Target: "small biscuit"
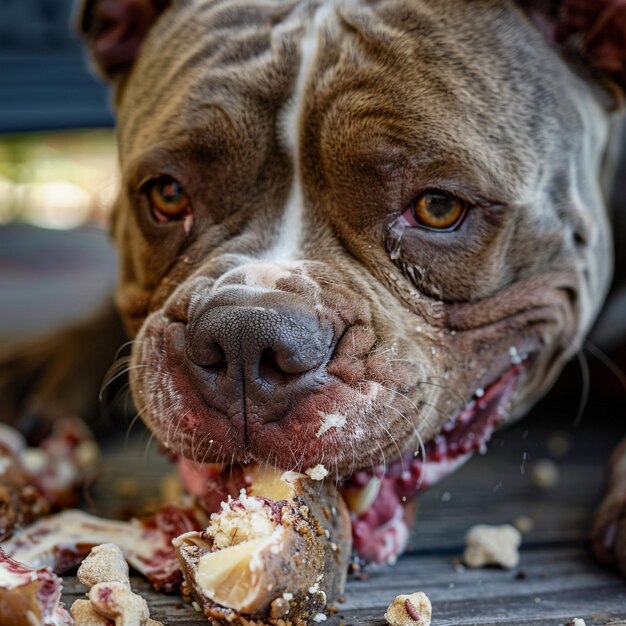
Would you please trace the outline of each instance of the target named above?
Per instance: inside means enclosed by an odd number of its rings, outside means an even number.
[[[512,568],[517,566],[520,558],[518,549],[521,543],[521,533],[514,527],[510,525],[493,526],[483,525],[474,525],[468,532],[466,536],[466,547],[463,557],[463,561],[468,567],[477,568],[487,565],[498,565],[504,568]]]
[[[391,626],[430,626],[432,614],[432,607],[429,599],[423,592],[419,592],[409,595],[400,595],[396,597],[389,607],[384,617]]]
[[[111,626],[112,622],[107,618],[99,614],[94,608],[89,600],[79,599],[72,604],[70,610],[70,614],[74,620],[75,626]]]
[[[95,610],[102,615],[115,621],[116,626],[144,626],[149,617],[149,611],[145,599],[132,592],[129,586],[119,582],[105,582],[94,585],[89,592],[88,597]]]
[[[87,586],[91,587],[99,583],[106,582],[118,582],[130,587],[129,569],[121,550],[117,545],[109,543],[96,546],[92,549],[90,553],[83,561],[77,572],[77,576],[80,581]]]

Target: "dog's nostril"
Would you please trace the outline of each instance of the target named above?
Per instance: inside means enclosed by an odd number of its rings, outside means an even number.
[[[277,352],[272,349],[267,349],[262,352],[259,362],[259,373],[262,379],[283,383],[295,379],[302,371],[289,371],[295,369],[285,366],[284,361]]]
[[[216,343],[212,342],[205,345],[200,349],[192,345],[188,351],[188,355],[191,361],[197,365],[204,368],[209,368],[217,370],[227,370],[227,360],[223,349]]]

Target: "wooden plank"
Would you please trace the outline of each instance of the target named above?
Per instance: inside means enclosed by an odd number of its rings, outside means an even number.
[[[324,623],[337,626],[343,621],[346,626],[376,626],[385,624],[383,616],[388,605],[397,594],[422,590],[431,598],[434,613],[433,626],[513,625],[518,626],[525,624],[562,625],[574,617],[583,617],[589,624],[604,623],[610,619],[626,619],[626,584],[622,578],[592,562],[584,548],[560,547],[562,548],[524,550],[521,567],[526,577],[522,579],[516,575],[521,570],[509,571],[490,569],[455,571],[449,557],[414,555],[400,559],[396,566],[375,572],[366,580],[351,580],[346,591],[346,603],[337,605],[338,614]],[[167,624],[181,624],[198,625],[207,623],[188,605],[181,604],[180,597],[156,593],[145,580],[134,576],[133,585],[149,602],[153,616]],[[66,577],[64,599],[69,603],[84,593],[84,587],[72,577]],[[602,616],[600,622],[593,616]]]

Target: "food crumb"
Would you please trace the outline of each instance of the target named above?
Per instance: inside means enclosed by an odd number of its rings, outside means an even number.
[[[318,613],[313,617],[313,621],[319,623],[327,620],[327,619],[326,615],[322,613]]]
[[[549,459],[539,459],[532,464],[531,471],[531,480],[534,485],[542,489],[553,489],[560,481],[560,471],[557,463]]]
[[[324,478],[328,475],[328,471],[323,464],[319,464],[312,468],[305,469],[305,473],[313,480],[319,481],[324,480]]]
[[[410,595],[400,595],[395,598],[388,608],[385,614],[385,618],[388,624],[392,626],[430,626],[432,614],[432,607],[429,599],[423,592],[418,592]]]
[[[548,440],[547,445],[548,452],[553,456],[558,457],[562,457],[568,452],[571,447],[571,439],[568,433],[563,431],[557,431],[551,435]]]
[[[526,534],[530,533],[534,529],[535,523],[534,519],[529,516],[525,515],[521,515],[516,518],[513,522],[513,524],[522,534]]]
[[[565,626],[586,626],[584,619],[579,618],[575,618],[570,622]]]
[[[466,547],[463,557],[463,562],[469,567],[476,568],[488,565],[497,565],[509,569],[517,566],[519,562],[519,553],[518,549],[521,543],[521,534],[516,528],[510,525],[493,526],[485,525],[474,525],[466,535]]]

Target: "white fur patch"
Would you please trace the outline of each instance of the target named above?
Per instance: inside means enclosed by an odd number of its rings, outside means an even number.
[[[334,428],[340,429],[345,426],[347,419],[346,415],[339,413],[325,413],[320,411],[319,414],[322,419],[322,423],[316,434],[317,438],[321,436],[331,429]]]
[[[288,261],[298,259],[302,235],[304,211],[304,202],[300,161],[300,148],[302,113],[304,105],[304,96],[315,65],[319,47],[321,29],[334,11],[333,5],[327,2],[318,7],[307,31],[300,42],[300,67],[292,99],[282,115],[282,119],[279,124],[283,140],[291,154],[293,162],[294,178],[275,246],[267,252],[266,258],[273,261]]]
[[[263,287],[275,290],[278,280],[290,277],[292,273],[291,270],[279,264],[272,263],[258,262],[237,268],[244,273],[245,285],[253,287]]]

